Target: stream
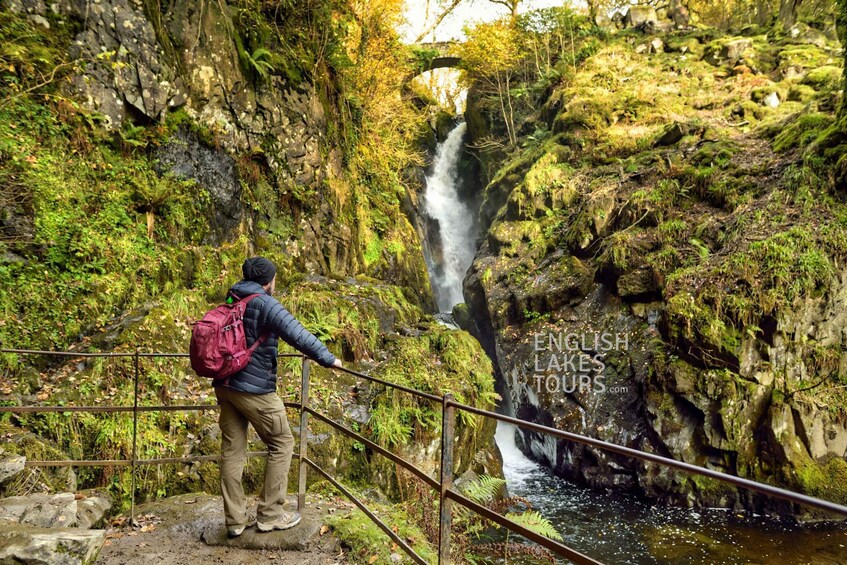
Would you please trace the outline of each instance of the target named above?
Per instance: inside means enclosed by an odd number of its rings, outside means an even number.
[[[550,471],[528,458],[515,445],[514,426],[500,422],[495,439],[503,457],[504,473],[510,495],[524,497],[558,529],[567,545],[603,562],[626,564],[679,563],[686,564],[842,564],[847,563],[847,526],[803,526],[758,515],[738,514],[725,509],[691,509],[661,506],[627,495],[606,493],[579,486],[553,475]],[[463,302],[462,281],[474,258],[476,233],[475,210],[460,198],[461,190],[457,168],[461,153],[466,126],[461,122],[438,146],[431,171],[428,175],[423,209],[428,221],[425,255],[438,307],[442,313],[449,312],[455,304]]]

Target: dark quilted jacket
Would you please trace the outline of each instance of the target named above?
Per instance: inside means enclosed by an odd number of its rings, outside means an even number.
[[[257,282],[241,280],[230,289],[230,294],[240,298],[255,294],[261,294],[251,300],[245,311],[244,318],[245,331],[248,348],[264,333],[269,332],[267,339],[256,349],[247,367],[229,378],[227,384],[231,389],[254,394],[264,394],[276,391],[278,346],[278,337],[323,366],[328,367],[334,363],[336,358],[320,340],[303,327],[297,319],[274,298],[267,293]]]

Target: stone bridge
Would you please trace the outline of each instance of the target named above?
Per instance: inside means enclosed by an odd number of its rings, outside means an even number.
[[[411,45],[413,52],[413,57],[412,62],[417,63],[414,73],[409,78],[409,80],[415,76],[431,70],[442,68],[455,68],[459,66],[462,59],[455,54],[457,50],[458,42],[431,42]]]

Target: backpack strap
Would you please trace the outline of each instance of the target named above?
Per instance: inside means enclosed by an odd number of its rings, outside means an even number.
[[[261,293],[255,293],[243,297],[239,297],[230,291],[226,303],[231,305],[237,302],[243,302],[246,310],[246,305],[255,298],[261,295]],[[248,354],[251,358],[257,347],[266,341],[270,334],[266,332],[261,335],[248,349]],[[226,377],[222,384],[224,386],[228,386],[230,377]],[[230,298],[234,300],[230,303]]]

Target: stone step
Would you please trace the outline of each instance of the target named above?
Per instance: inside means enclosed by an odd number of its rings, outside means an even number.
[[[296,551],[307,551],[313,549],[320,540],[320,529],[323,521],[310,515],[307,509],[307,515],[303,517],[300,523],[290,529],[267,532],[260,532],[255,525],[246,528],[242,534],[235,538],[229,539],[223,521],[208,525],[201,534],[201,539],[208,545],[233,547],[242,549]]]

